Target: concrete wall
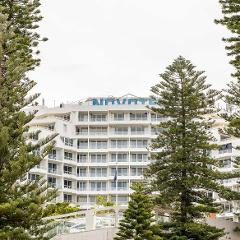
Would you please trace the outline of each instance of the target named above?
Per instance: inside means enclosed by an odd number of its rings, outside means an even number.
[[[65,234],[60,236],[56,236],[53,240],[113,240],[113,238],[116,232],[117,232],[117,228],[103,228],[105,229],[101,229],[83,232],[79,233]],[[220,219],[208,219],[207,223],[213,226],[215,226],[219,228],[224,228],[226,233],[229,233],[220,240],[228,240],[230,239],[233,240],[240,240],[240,232],[234,232],[234,230],[237,226],[240,227],[240,224],[236,223],[234,223],[231,221]]]
[[[113,238],[116,232],[117,232],[117,228],[103,228],[105,229],[101,229],[89,231],[79,233],[65,234],[60,236],[56,236],[53,240],[113,240]]]

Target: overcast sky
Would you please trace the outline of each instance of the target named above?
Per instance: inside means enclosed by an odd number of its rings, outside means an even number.
[[[32,75],[38,84],[34,91],[40,92],[45,99],[48,106],[53,106],[54,100],[57,104],[61,102],[76,101],[89,97],[98,96],[120,96],[129,93],[139,96],[150,96],[150,87],[159,81],[158,74],[163,72],[166,66],[170,64],[175,58],[181,55],[193,62],[199,70],[205,70],[209,81],[216,88],[223,88],[230,79],[231,68],[228,63],[229,60],[224,49],[224,44],[220,39],[228,33],[222,26],[213,24],[214,18],[221,17],[221,10],[217,0],[79,0],[42,0],[42,14],[44,18],[41,24],[41,35],[48,37],[49,41],[41,45],[41,54],[42,64]]]

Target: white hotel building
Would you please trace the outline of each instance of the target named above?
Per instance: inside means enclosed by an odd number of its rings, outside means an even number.
[[[143,172],[149,162],[149,152],[147,148],[152,139],[157,133],[156,124],[163,119],[159,116],[150,112],[145,105],[153,105],[153,100],[146,98],[138,98],[128,95],[118,99],[106,98],[90,99],[84,102],[76,104],[69,104],[54,108],[41,107],[36,116],[30,124],[30,131],[41,130],[39,138],[43,138],[54,133],[58,133],[54,150],[42,161],[40,165],[31,170],[28,176],[31,179],[35,179],[39,175],[44,176],[51,185],[59,189],[59,194],[58,201],[67,201],[78,204],[82,207],[96,204],[96,197],[100,195],[115,201],[119,204],[126,204],[128,201],[131,183],[141,180]],[[117,181],[113,181],[117,171]]]
[[[30,131],[41,130],[39,138],[44,138],[54,133],[58,133],[54,150],[42,161],[40,165],[31,170],[27,177],[34,180],[39,174],[47,179],[49,184],[59,189],[58,201],[68,201],[79,205],[83,208],[95,205],[97,196],[104,196],[119,204],[127,204],[130,192],[130,187],[133,182],[139,181],[143,178],[142,174],[148,163],[150,154],[147,148],[151,142],[159,133],[157,126],[159,122],[164,120],[162,116],[152,113],[150,109],[145,106],[155,105],[152,100],[148,98],[138,98],[131,95],[127,95],[120,98],[92,98],[76,104],[63,104],[59,107],[52,108],[40,107],[40,109],[30,124]],[[218,128],[222,128],[225,124],[220,118],[216,118],[216,122],[212,131],[216,138],[217,143],[221,145],[220,149],[212,151],[212,155],[220,160],[222,164],[221,171],[237,171],[230,160],[237,156],[238,152],[233,146],[240,145],[240,140],[226,138],[218,133]],[[224,202],[224,212],[221,216],[231,218],[238,222],[238,220],[234,213],[238,212],[240,206],[238,202]],[[221,182],[225,185],[239,190],[238,179],[232,179]],[[214,194],[213,194],[217,201],[222,201]],[[117,180],[113,181],[117,172]]]

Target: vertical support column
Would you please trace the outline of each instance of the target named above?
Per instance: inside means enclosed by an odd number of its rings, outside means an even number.
[[[96,229],[96,215],[95,210],[87,210],[86,213],[85,217],[86,219],[86,231],[90,231]]]

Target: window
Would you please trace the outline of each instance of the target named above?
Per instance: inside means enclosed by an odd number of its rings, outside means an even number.
[[[124,119],[124,113],[114,113],[114,120],[117,121],[123,121]]]
[[[79,168],[78,166],[77,171],[77,175],[80,177],[86,177],[87,175],[87,169],[85,168]]]
[[[81,149],[87,149],[88,147],[88,140],[78,140],[78,148]]]
[[[64,120],[66,121],[70,121],[70,114],[65,114],[63,117]]]
[[[87,162],[87,154],[77,154],[77,162],[79,163],[83,163]]]
[[[93,177],[106,177],[107,175],[107,168],[90,168],[90,176]]]
[[[111,140],[111,148],[128,148],[128,140]]]
[[[91,191],[106,191],[106,182],[90,182]]]
[[[68,138],[64,137],[61,137],[61,139],[66,146],[73,146],[73,139]]]
[[[91,154],[90,157],[91,162],[94,163],[106,163],[107,155],[105,154]]]
[[[131,176],[143,176],[143,170],[145,169],[141,168],[131,168]]]
[[[151,121],[158,121],[156,122],[164,121],[162,120],[166,117],[161,116],[163,115],[157,114],[152,113],[151,116]]]
[[[105,114],[91,114],[90,116],[90,120],[94,122],[103,122],[107,120],[107,115]]]
[[[37,180],[41,179],[40,178],[40,175],[36,174],[28,174],[28,179],[32,181]]]
[[[219,154],[228,153],[232,153],[232,147],[233,149],[232,144],[233,143],[229,143],[227,144],[221,145],[219,149]]]
[[[64,165],[64,174],[73,174],[73,170],[71,166]]]
[[[48,155],[48,158],[51,159],[56,159],[56,150],[54,149],[50,151]]]
[[[117,183],[115,182],[111,182],[111,188],[112,190],[116,190],[116,183],[117,185],[117,190],[128,190],[128,182],[118,181]]]
[[[107,128],[105,127],[91,127],[90,130],[90,135],[107,135]]]
[[[90,204],[96,204],[96,196],[90,196],[89,199]]]
[[[77,196],[77,202],[82,203],[87,203],[87,196]]]
[[[128,162],[128,154],[126,153],[115,153],[111,154],[111,162]]]
[[[48,177],[48,183],[50,187],[55,188],[56,188],[56,178],[52,177]]]
[[[79,112],[78,115],[78,120],[82,122],[87,122],[88,120],[88,113]]]
[[[117,196],[117,202],[120,203],[127,203],[128,201],[128,196]],[[113,202],[116,202],[116,195],[112,195],[111,198]]]
[[[73,160],[73,154],[69,152],[64,152],[64,159],[69,160]]]
[[[64,180],[64,188],[68,188],[71,189],[72,187],[72,181],[70,180]]]
[[[127,135],[128,133],[128,127],[117,127],[115,128],[114,129],[114,134],[119,135]]]
[[[48,128],[50,131],[54,131],[55,125],[54,124],[50,124],[49,126],[48,124]]]
[[[85,191],[87,188],[87,184],[88,183],[84,182],[77,181],[77,190],[81,191]]]
[[[72,202],[72,195],[66,194],[64,194],[64,202]]]
[[[144,113],[130,113],[130,120],[147,120],[147,113],[146,112]]]
[[[90,148],[93,149],[106,149],[107,147],[107,141],[97,140],[90,140]]]
[[[232,166],[232,162],[231,159],[223,159],[225,160],[220,160],[220,167],[225,168],[230,168]]]
[[[86,127],[76,127],[76,134],[79,135],[88,135],[88,128]]]
[[[132,153],[131,156],[131,161],[134,162],[146,162],[148,159],[148,154],[136,153]]]
[[[48,172],[51,173],[57,173],[57,165],[53,163],[48,163]]]
[[[131,134],[136,135],[144,134],[145,129],[144,126],[132,126],[131,129]]]
[[[132,148],[146,148],[148,145],[148,141],[146,140],[131,140],[130,143]]]
[[[117,169],[115,168],[111,168],[111,176],[115,176],[116,171],[117,172],[117,176],[128,176],[128,168],[124,168],[118,167]]]

